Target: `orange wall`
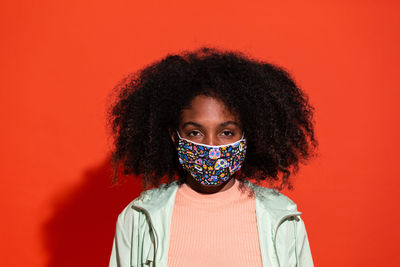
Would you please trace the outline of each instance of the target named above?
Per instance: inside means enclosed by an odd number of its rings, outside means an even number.
[[[107,162],[111,143],[105,125],[105,107],[110,90],[124,75],[170,52],[208,45],[244,50],[254,56],[280,64],[292,72],[299,83],[309,95],[316,108],[317,133],[320,143],[320,156],[297,175],[294,191],[287,193],[297,202],[305,220],[316,266],[397,266],[400,256],[397,250],[400,237],[398,207],[400,178],[398,165],[399,131],[399,5],[394,1],[301,1],[126,1],[45,1],[7,0],[0,3],[1,55],[1,152],[0,187],[0,257],[2,266],[107,266],[117,213],[139,193],[137,183],[127,183],[122,187],[112,188],[109,182],[110,169]]]

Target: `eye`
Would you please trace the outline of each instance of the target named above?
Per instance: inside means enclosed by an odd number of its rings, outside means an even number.
[[[224,135],[229,136],[233,136],[234,134],[232,131],[226,130],[222,132]]]
[[[187,136],[191,137],[195,137],[199,135],[201,133],[198,131],[190,131],[192,132],[188,132],[187,135]]]

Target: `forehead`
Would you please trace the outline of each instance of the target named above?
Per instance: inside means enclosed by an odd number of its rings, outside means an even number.
[[[222,100],[214,97],[209,96],[199,95],[194,98],[191,102],[189,106],[183,109],[181,113],[181,123],[184,123],[185,121],[192,120],[207,122],[220,122],[229,120],[238,122],[238,119],[234,112],[229,109]]]

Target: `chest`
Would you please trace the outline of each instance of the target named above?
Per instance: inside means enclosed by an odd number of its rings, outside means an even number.
[[[231,202],[225,203],[220,202],[216,203],[210,202],[197,205],[177,196],[171,219],[167,266],[171,267],[178,266],[254,266],[252,267],[262,266],[261,254],[260,247],[255,205],[254,199],[237,199]]]

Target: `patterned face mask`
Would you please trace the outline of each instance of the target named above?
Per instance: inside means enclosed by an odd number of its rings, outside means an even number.
[[[179,139],[177,150],[180,164],[199,182],[204,185],[218,185],[228,180],[231,175],[240,169],[244,161],[247,145],[243,134],[241,139],[233,143],[224,145],[214,146],[197,143],[181,137],[178,131],[177,132]]]

